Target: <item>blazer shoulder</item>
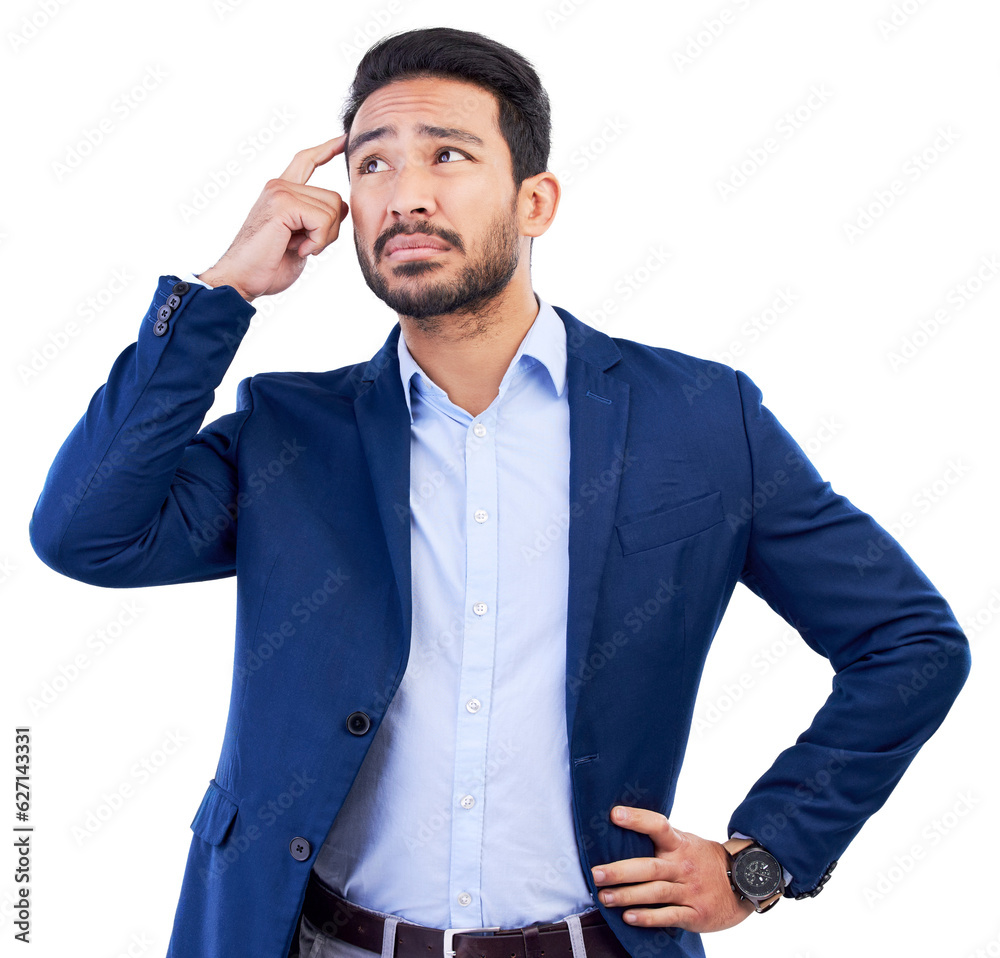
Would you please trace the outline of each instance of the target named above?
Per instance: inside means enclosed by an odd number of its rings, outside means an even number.
[[[663,346],[658,346],[620,337],[611,337],[622,353],[623,358],[634,363],[652,363],[662,368],[667,367],[683,371],[703,371],[712,366],[733,375],[735,370],[726,364]]]
[[[240,383],[240,393],[251,392],[256,396],[273,397],[298,395],[303,397],[322,395],[328,398],[339,398],[352,403],[359,394],[369,360],[326,371],[277,371],[258,373]]]
[[[621,352],[622,360],[612,371],[628,381],[633,389],[647,387],[657,393],[667,390],[679,392],[680,397],[690,406],[712,407],[731,404],[742,405],[741,398],[742,390],[740,380],[749,381],[745,375],[726,364],[666,347],[653,345],[615,336],[613,340]]]
[[[682,379],[700,379],[712,382],[724,379],[735,385],[735,370],[727,365],[666,347],[653,345],[622,337],[610,336],[603,331],[582,321],[567,310],[557,306],[555,310],[566,326],[568,355],[601,367],[619,377],[628,380],[645,376],[660,380],[665,376]]]

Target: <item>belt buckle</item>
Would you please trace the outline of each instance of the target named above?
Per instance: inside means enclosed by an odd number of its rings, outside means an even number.
[[[455,958],[456,952],[453,946],[453,940],[455,935],[460,934],[466,934],[478,932],[488,932],[495,933],[501,930],[499,926],[494,927],[449,928],[443,931],[443,958]]]

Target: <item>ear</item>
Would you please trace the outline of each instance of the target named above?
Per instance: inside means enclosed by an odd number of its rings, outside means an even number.
[[[546,171],[525,179],[521,185],[518,196],[518,215],[519,231],[521,235],[532,237],[540,236],[549,228],[554,219],[561,195],[561,187],[555,175]]]

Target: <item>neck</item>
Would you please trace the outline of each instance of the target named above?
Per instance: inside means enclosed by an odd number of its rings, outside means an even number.
[[[399,320],[406,345],[414,359],[433,381],[445,391],[452,402],[476,416],[485,410],[497,395],[500,383],[520,344],[537,315],[539,308],[530,284],[530,275],[521,276],[519,271],[503,291],[475,312],[460,312],[418,320],[400,315]]]

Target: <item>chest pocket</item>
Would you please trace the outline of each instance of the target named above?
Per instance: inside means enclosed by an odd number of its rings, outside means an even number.
[[[623,555],[641,552],[697,534],[723,521],[724,515],[720,492],[717,491],[655,513],[647,517],[620,524],[616,528]]]

